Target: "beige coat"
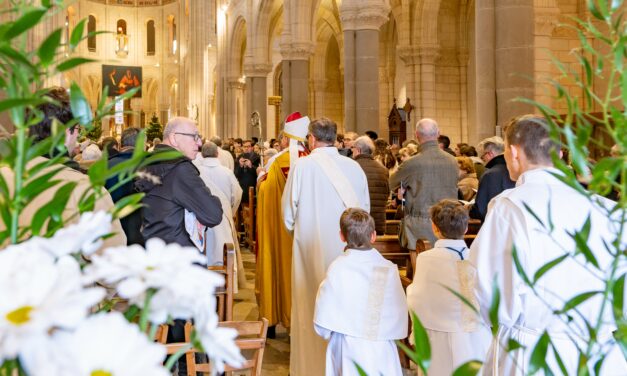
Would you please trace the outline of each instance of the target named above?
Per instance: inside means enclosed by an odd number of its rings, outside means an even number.
[[[70,197],[63,213],[63,218],[66,223],[74,223],[78,222],[79,216],[79,212],[78,208],[80,197],[90,186],[89,178],[85,175],[75,170],[68,167],[64,167],[52,178],[55,180],[60,180],[60,183],[50,187],[37,196],[24,208],[19,218],[19,224],[20,228],[30,225],[35,214],[40,208],[49,203],[55,194],[65,182],[77,182],[77,186],[73,191]],[[111,232],[115,235],[104,240],[102,249],[113,246],[126,246],[126,237],[123,231],[119,220],[115,218],[112,222]],[[110,195],[105,189],[100,199],[96,200],[94,211],[110,211],[114,205]],[[10,195],[13,195],[14,189],[14,171],[6,167],[1,167],[0,172],[8,186]],[[37,157],[28,163],[28,169],[47,160],[42,157]],[[39,176],[59,166],[53,166],[45,169],[36,176]],[[0,232],[7,228],[4,222],[0,222]],[[7,241],[2,245],[7,245]]]
[[[460,175],[460,179],[458,183],[458,187],[462,194],[464,200],[469,201],[473,199],[476,194],[478,187],[478,181],[476,173],[464,173]]]

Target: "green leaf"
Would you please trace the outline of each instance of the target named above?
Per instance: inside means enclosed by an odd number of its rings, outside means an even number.
[[[56,55],[57,49],[61,45],[62,29],[59,28],[51,33],[42,43],[37,51],[37,54],[40,60],[41,66],[45,67],[49,66],[53,61]]]
[[[560,354],[558,349],[556,348],[552,342],[551,341],[551,346],[553,349],[553,354],[560,369],[563,375],[568,375],[568,372]]]
[[[27,31],[31,29],[38,24],[43,17],[46,13],[48,9],[42,8],[36,8],[25,13],[13,23],[7,31],[1,36],[2,40],[10,40]]]
[[[603,294],[599,291],[590,291],[583,293],[579,294],[572,298],[567,301],[562,309],[555,313],[559,314],[565,313],[573,309],[587,300],[598,294]]]
[[[589,237],[591,225],[591,218],[589,213],[586,220],[581,230],[575,232],[574,234],[570,233],[569,234],[574,240],[577,246],[576,251],[582,253],[587,261],[593,265],[598,269],[600,268],[598,262],[591,249],[587,243]]]
[[[76,48],[78,44],[81,40],[83,35],[84,29],[85,24],[87,20],[87,18],[83,18],[85,19],[80,20],[72,31],[69,42],[70,48],[72,51]]]
[[[512,255],[514,263],[514,265],[518,273],[525,283],[528,286],[533,288],[534,284],[526,273],[525,269],[522,265],[517,248],[515,244],[513,244],[512,247]]]
[[[413,350],[400,341],[397,341],[397,345],[401,348],[414,363],[418,365],[424,374],[428,374],[428,369],[430,365],[431,357],[431,349],[428,335],[424,327],[421,323],[415,312],[411,311],[410,313],[412,319],[413,335],[415,347]]]
[[[115,203],[115,209],[112,215],[115,218],[123,218],[130,214],[136,210],[142,207],[141,201],[144,196],[144,193],[136,193],[131,195],[124,197]]]
[[[544,223],[529,205],[524,202],[523,203],[524,207],[529,214],[533,216],[533,217],[542,227],[546,229],[546,227]]]
[[[77,118],[79,123],[84,126],[88,125],[92,121],[93,117],[90,106],[87,100],[79,86],[73,81],[70,88],[70,104],[72,112],[75,118]]]
[[[497,277],[495,276],[492,286],[492,299],[489,310],[489,317],[491,324],[491,328],[493,336],[497,335],[499,327],[499,315],[500,295],[500,291],[497,282]]]
[[[47,230],[51,230],[51,227],[58,227],[63,225],[62,214],[71,196],[72,192],[78,183],[76,182],[68,182],[61,186],[55,193],[52,199],[46,204],[40,207],[34,215],[30,225],[31,231],[33,235],[39,235],[45,224],[47,219],[51,219]]]
[[[359,376],[368,376],[364,369],[356,362],[354,360],[353,363],[355,366],[357,370]]]
[[[537,283],[540,278],[546,273],[554,267],[561,263],[563,261],[571,255],[567,254],[564,254],[545,264],[537,270],[533,277],[534,283],[534,284]]]
[[[545,331],[540,338],[536,344],[531,354],[529,362],[529,374],[532,375],[537,373],[539,370],[544,370],[546,374],[549,369],[548,365],[546,361],[547,353],[549,347],[550,339],[546,331]]]
[[[523,349],[526,347],[517,341],[511,338],[508,339],[507,352],[511,352],[519,349]]]
[[[472,360],[465,363],[460,366],[453,372],[452,376],[474,376],[478,374],[484,362],[477,360]]]
[[[614,317],[617,322],[619,322],[625,319],[624,314],[624,293],[625,281],[627,273],[619,277],[614,283],[612,290],[612,301]]]
[[[59,182],[59,180],[51,180],[57,173],[65,168],[64,166],[58,166],[41,175],[28,180],[22,189],[19,194],[21,198],[24,202],[28,202],[45,190],[53,186]]]
[[[459,299],[474,312],[477,314],[479,314],[478,308],[474,305],[465,297],[453,289],[449,287],[442,284],[439,284],[453,294]]]
[[[11,98],[0,101],[0,112],[2,112],[18,107],[36,106],[45,103],[46,101],[42,99],[32,98]]]
[[[62,63],[58,64],[56,68],[58,72],[63,72],[74,68],[80,65],[92,62],[97,61],[97,60],[86,58],[78,57],[74,57],[76,58],[71,58],[62,62]]]
[[[107,158],[103,156],[103,158],[101,158],[89,167],[88,171],[88,175],[91,183],[95,186],[104,186],[106,179],[107,165],[108,161]]]

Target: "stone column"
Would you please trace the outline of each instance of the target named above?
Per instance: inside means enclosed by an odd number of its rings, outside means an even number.
[[[245,119],[243,118],[245,102],[242,94],[246,84],[237,77],[233,77],[228,79],[227,78],[228,85],[225,122],[224,126],[226,131],[225,134],[234,136],[235,137],[246,137],[246,128]]]
[[[267,64],[250,64],[244,66],[244,73],[246,76],[246,85],[247,89],[246,94],[247,112],[248,119],[246,129],[246,137],[258,137],[265,140],[268,133],[267,106],[267,75],[272,69],[271,65]],[[250,115],[255,111],[259,112],[263,133],[261,135],[259,129],[253,129],[249,121]]]
[[[210,28],[207,28],[207,20],[211,19],[215,6],[212,6],[213,2],[204,0],[191,0],[189,5],[191,10],[189,16],[189,33],[187,54],[186,58],[187,101],[186,106],[189,110],[189,116],[194,117],[198,124],[199,131],[204,136],[208,136],[209,127],[210,111],[209,104],[207,100],[210,93],[207,49],[210,43]]]
[[[496,76],[497,124],[502,126],[512,117],[523,114],[533,112],[533,108],[529,105],[512,101],[518,97],[534,98],[534,82],[528,78],[533,77],[534,67],[533,35],[534,27],[534,17],[533,0],[502,0],[495,3],[495,38],[496,42],[495,51]]]
[[[468,142],[469,138],[468,119],[468,111],[467,92],[468,88],[467,81],[467,71],[469,56],[467,49],[466,50],[462,50],[458,53],[457,57],[459,65],[460,85],[460,112],[461,140],[467,142]]]
[[[420,59],[419,49],[414,46],[407,45],[397,47],[397,52],[400,58],[405,64],[407,76],[406,83],[406,96],[415,107],[410,114],[410,120],[406,122],[406,130],[407,138],[410,139],[414,138],[415,128],[415,124],[422,116],[422,103]],[[405,103],[397,103],[398,107],[402,107]]]
[[[535,73],[534,77],[536,81],[534,99],[545,104],[551,104],[553,99],[550,94],[551,90],[547,84],[547,79],[551,77],[552,66],[551,57],[551,41],[554,29],[558,23],[559,9],[553,0],[544,0],[542,5],[536,5],[535,10],[534,37],[534,55]]]
[[[313,105],[311,111],[311,116],[317,118],[323,116],[329,116],[323,113],[323,109],[327,108],[325,104],[325,96],[328,83],[328,79],[319,79],[315,80],[312,80],[313,98]],[[339,128],[337,132],[340,132]]]
[[[439,51],[439,46],[435,45],[422,45],[419,49],[420,68],[421,80],[421,95],[419,107],[420,107],[420,117],[436,118],[436,81],[435,74],[436,62],[440,56]]]
[[[474,134],[469,135],[470,140],[478,140],[495,135],[496,117],[496,80],[495,43],[495,0],[476,0],[475,11],[475,28],[474,33],[475,39],[474,48],[475,62],[474,60],[475,90],[474,120],[475,128]]]
[[[379,28],[388,20],[389,6],[385,1],[379,0],[358,1],[354,0],[345,0],[340,7],[340,17],[344,33],[344,82],[345,114],[344,127],[346,131],[355,131],[360,134],[368,130],[379,130]]]
[[[304,115],[310,114],[309,101],[309,59],[313,50],[313,44],[309,42],[281,43],[281,53],[283,57],[282,66],[282,91],[281,119],[283,119],[289,114],[297,111]]]

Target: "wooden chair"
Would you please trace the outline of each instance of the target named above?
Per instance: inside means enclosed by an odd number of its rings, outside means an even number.
[[[395,263],[399,268],[399,273],[404,289],[411,283],[411,277],[407,277],[412,275],[413,270],[411,264],[411,258],[410,251],[406,248],[402,247],[399,240],[398,235],[385,235],[377,237],[373,246],[375,248],[387,259]]]
[[[472,235],[467,234],[465,235],[464,236],[464,241],[469,249],[472,243],[476,237],[478,235],[474,234],[470,234]]]
[[[396,217],[397,209],[394,209],[388,208],[385,210],[386,216],[386,220],[394,220]]]
[[[481,220],[475,219],[470,219],[468,223],[468,230],[466,234],[467,235],[474,235],[478,234],[482,224]]]
[[[224,249],[224,264],[220,266],[208,266],[208,270],[210,270],[224,275],[225,279],[225,286],[217,289],[215,293],[218,300],[218,314],[221,321],[231,321],[233,318],[234,280],[234,272],[236,252],[232,243],[226,243]]]
[[[248,195],[249,199],[248,203],[243,206],[241,211],[242,215],[242,219],[244,226],[244,231],[245,241],[250,250],[253,251],[255,246],[255,187],[249,187]]]
[[[235,341],[245,359],[241,367],[232,367],[225,364],[225,374],[232,375],[234,371],[251,370],[251,375],[256,376],[260,376],[262,367],[263,357],[267,336],[268,320],[262,317],[261,321],[229,321],[219,323],[219,327],[237,329],[238,335]],[[193,372],[210,373],[212,368],[210,363],[195,363]],[[191,340],[191,330],[189,333],[186,327],[186,341]],[[190,373],[190,368],[188,363],[188,376],[196,375]]]

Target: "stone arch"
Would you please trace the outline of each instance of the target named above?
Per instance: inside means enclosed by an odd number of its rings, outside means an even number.
[[[422,3],[418,3],[415,7],[414,12],[414,19],[413,38],[414,44],[434,46],[438,46],[438,37],[437,33],[438,29],[438,18],[441,0],[427,0]]]
[[[262,0],[259,5],[257,18],[256,19],[256,32],[253,34],[255,38],[255,49],[254,53],[260,55],[259,60],[267,63],[271,63],[271,57],[270,50],[272,46],[272,40],[276,33],[275,34],[277,27],[282,27],[282,19],[284,7],[282,2],[278,0]]]
[[[239,16],[235,21],[232,28],[230,46],[228,60],[228,77],[239,78],[243,76],[243,62],[246,46],[246,31],[247,27],[245,17]]]

